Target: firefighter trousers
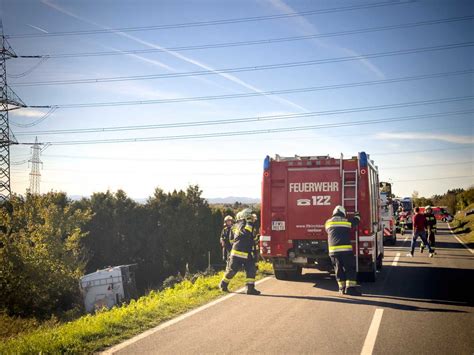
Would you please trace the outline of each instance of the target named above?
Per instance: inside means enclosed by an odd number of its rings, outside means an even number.
[[[352,252],[341,252],[330,256],[332,263],[334,267],[336,279],[340,290],[351,287],[355,287],[357,285],[356,278],[356,266],[355,257]]]
[[[251,256],[247,258],[243,258],[233,255],[231,255],[228,261],[226,272],[223,279],[224,283],[229,283],[230,281],[236,274],[243,267],[246,273],[246,284],[251,285],[255,284],[256,269],[255,262]]]
[[[434,250],[435,246],[435,236],[436,230],[432,230],[434,229],[428,231],[428,241],[432,249],[433,248]]]

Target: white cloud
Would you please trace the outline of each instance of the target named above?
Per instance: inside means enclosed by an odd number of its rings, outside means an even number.
[[[46,113],[46,111],[35,110],[29,109],[21,109],[17,110],[11,111],[10,115],[17,117],[23,117],[36,118],[43,117]]]
[[[474,144],[474,137],[466,135],[444,134],[418,133],[386,133],[382,132],[375,135],[375,139],[388,139],[411,140],[435,140],[459,144]]]
[[[294,22],[301,28],[300,32],[305,35],[309,35],[318,34],[319,32],[316,27],[303,16],[299,16],[290,18],[289,20]],[[360,56],[360,54],[355,51],[351,49],[332,44],[327,44],[323,41],[319,39],[312,39],[313,42],[323,47],[328,48],[335,48],[351,56]],[[284,13],[292,13],[297,12],[290,6],[281,0],[267,0],[271,5],[280,11]],[[364,65],[378,77],[381,78],[386,78],[383,72],[369,60],[362,57],[358,60]]]
[[[252,85],[247,83],[233,75],[225,73],[221,73],[217,70],[204,63],[189,57],[162,47],[160,45],[149,42],[127,33],[121,32],[114,32],[114,34],[130,39],[136,42],[149,47],[152,48],[161,50],[179,59],[214,73],[228,80],[255,92],[260,93],[264,92],[264,91]],[[41,1],[46,5],[77,19],[94,25],[103,29],[110,29],[110,28],[88,20],[81,17],[57,5],[52,3],[48,0]],[[274,95],[264,95],[273,101],[289,105],[303,112],[308,112],[307,109],[285,98]],[[133,54],[134,57],[139,58],[145,61],[150,61],[149,59]],[[171,71],[176,72],[173,68],[169,67],[167,69]],[[166,65],[160,62],[156,65],[164,66]]]

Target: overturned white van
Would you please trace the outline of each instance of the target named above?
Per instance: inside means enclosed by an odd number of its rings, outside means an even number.
[[[131,264],[106,268],[83,276],[80,280],[79,285],[81,291],[83,295],[84,303],[86,312],[91,312],[104,307],[109,308],[137,297],[137,292],[135,278],[135,272],[136,264]]]

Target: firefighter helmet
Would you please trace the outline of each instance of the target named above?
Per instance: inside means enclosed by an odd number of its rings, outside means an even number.
[[[224,222],[227,222],[228,220],[233,221],[233,217],[229,215],[228,215],[224,218]]]
[[[346,215],[346,211],[344,207],[340,205],[337,205],[334,209],[333,211],[333,215],[337,215],[335,214],[342,213],[345,217]]]
[[[257,218],[257,214],[253,213],[252,214],[252,219],[254,222],[257,221],[258,217]]]
[[[432,207],[429,205],[428,204],[425,208],[425,211],[432,210]]]
[[[237,214],[237,219],[239,220],[243,220],[252,219],[252,210],[249,208],[245,208]]]

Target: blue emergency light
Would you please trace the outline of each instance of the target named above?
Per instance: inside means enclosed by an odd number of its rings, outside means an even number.
[[[368,163],[368,158],[366,153],[364,152],[360,152],[359,155],[359,165],[362,169],[363,168],[367,167]]]
[[[270,166],[270,156],[269,158],[268,154],[264,160],[263,168],[265,172],[266,171],[269,170]]]

